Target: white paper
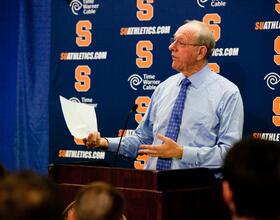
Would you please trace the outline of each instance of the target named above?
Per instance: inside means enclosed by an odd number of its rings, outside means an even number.
[[[96,131],[98,131],[97,128],[97,123],[95,110],[94,106],[82,103],[73,102],[61,96],[60,97],[60,101],[65,121],[69,130],[72,135],[73,136],[79,139],[85,138],[88,137],[89,133]]]

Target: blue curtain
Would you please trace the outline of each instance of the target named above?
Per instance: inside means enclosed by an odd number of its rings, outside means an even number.
[[[48,111],[49,73],[51,16],[50,17],[51,0],[37,1],[39,0],[19,0],[18,21],[18,41],[16,67],[16,87],[14,92],[15,96],[15,108],[10,111],[15,113],[10,119],[13,124],[14,121],[14,130],[5,135],[13,135],[9,140],[8,144],[4,142],[9,147],[9,151],[1,151],[1,161],[6,167],[14,169],[28,169],[43,173],[47,173],[48,163],[49,142],[48,139]],[[12,13],[13,7],[11,6],[8,13]],[[10,5],[14,5],[8,0]],[[1,139],[7,138],[4,136]]]
[[[36,0],[25,0],[20,2],[19,17],[19,32],[18,51],[17,74],[17,114],[16,155],[18,167],[32,169],[41,172],[47,172],[49,147],[48,136],[48,101],[50,45],[51,15],[50,17],[51,1],[49,0],[40,1]]]
[[[12,5],[10,0],[1,1],[0,26],[1,30],[0,39],[0,64],[1,68],[0,75],[0,90],[1,88],[0,97],[1,102],[0,113],[0,163],[6,166],[7,169],[12,170],[16,168],[15,150],[15,146],[16,110],[16,73],[17,51],[18,22],[18,11],[19,5],[18,1],[14,1]]]

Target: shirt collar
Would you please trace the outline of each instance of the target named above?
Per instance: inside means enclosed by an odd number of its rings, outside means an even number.
[[[204,80],[207,75],[209,72],[210,71],[211,71],[209,67],[207,66],[209,65],[205,65],[201,70],[195,73],[189,77],[188,78],[191,83],[190,87],[191,86],[195,86],[193,87],[197,88],[206,80]],[[181,72],[180,75],[178,82],[177,83],[178,87],[179,86],[181,85],[182,81],[185,77]]]

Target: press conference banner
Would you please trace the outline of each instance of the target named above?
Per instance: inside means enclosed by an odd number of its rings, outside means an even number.
[[[244,135],[278,142],[280,138],[279,128],[280,124],[280,73],[279,69],[280,61],[280,0],[267,0],[251,1],[237,0],[233,1],[225,0],[175,0],[171,1],[161,0],[53,0],[52,5],[52,26],[49,110],[50,114],[50,161],[55,163],[70,162],[105,162],[109,164],[116,159],[113,153],[97,150],[89,150],[83,145],[82,141],[73,137],[67,127],[58,96],[62,96],[72,101],[91,105],[95,107],[98,125],[98,129],[102,135],[110,137],[118,135],[123,127],[129,111],[134,104],[140,105],[135,114],[131,115],[128,125],[127,135],[131,134],[141,120],[149,104],[151,96],[157,85],[176,72],[171,67],[171,57],[168,48],[170,39],[178,28],[187,20],[197,19],[206,23],[213,33],[216,41],[216,48],[208,63],[212,70],[234,82],[240,89],[243,99],[245,111]],[[121,159],[119,166],[126,166],[142,169],[147,158],[142,156],[135,161]]]

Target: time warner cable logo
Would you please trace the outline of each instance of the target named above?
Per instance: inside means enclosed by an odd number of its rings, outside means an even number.
[[[142,83],[143,79],[138,74],[134,74],[132,75],[128,78],[129,84],[130,82],[130,87],[134,90],[136,91],[137,89],[136,87],[140,85]]]
[[[78,15],[78,11],[82,8],[83,5],[82,4],[79,0],[73,0],[71,1],[69,6],[70,6],[73,13],[73,14]]]
[[[205,3],[209,0],[197,0],[197,4],[201,7],[204,8],[205,7],[204,4]]]
[[[226,1],[220,0],[211,0],[210,6],[213,7],[225,7],[227,3]],[[201,8],[205,8],[205,4],[210,0],[197,0],[197,3]]]
[[[152,74],[144,74],[142,78],[139,74],[131,74],[133,75],[129,76],[128,81],[130,85],[131,88],[136,91],[138,90],[137,88],[141,83],[142,85],[142,89],[145,90],[155,90],[158,85],[159,85],[161,81],[156,79],[156,76]]]
[[[274,86],[277,85],[280,81],[280,77],[277,73],[271,72],[272,73],[268,73],[264,78],[265,81],[266,79],[266,83],[267,85],[271,90],[275,90]]]
[[[70,99],[69,97],[69,101],[71,101],[77,103],[82,103],[90,105],[95,107],[96,109],[97,107],[98,104],[97,103],[93,103],[93,98],[83,97],[81,97],[81,102],[79,98],[75,97],[71,97]]]
[[[96,14],[96,10],[99,8],[99,4],[94,4],[94,1],[96,0],[71,0],[69,6],[71,9],[73,14],[78,15],[80,10],[83,8],[83,14]]]

